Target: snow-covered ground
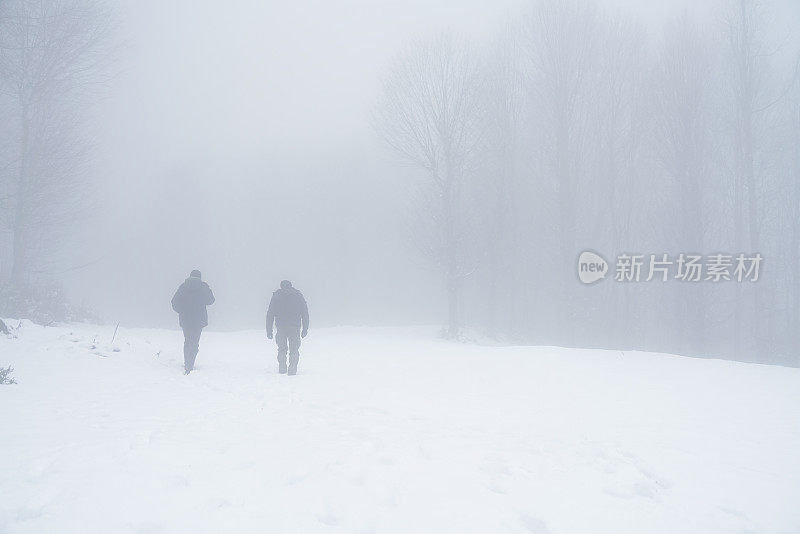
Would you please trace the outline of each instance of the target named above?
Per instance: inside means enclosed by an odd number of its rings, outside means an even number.
[[[535,347],[503,348],[449,343],[435,339],[433,328],[399,329],[353,328],[317,329],[305,340],[298,377],[277,375],[273,344],[260,332],[204,333],[196,373],[183,377],[180,331],[121,329],[112,348],[109,343],[114,327],[81,325],[45,328],[24,322],[17,339],[0,338],[0,366],[13,365],[18,384],[0,386],[0,533],[340,532],[345,533],[681,533],[800,533],[800,370],[645,353]]]

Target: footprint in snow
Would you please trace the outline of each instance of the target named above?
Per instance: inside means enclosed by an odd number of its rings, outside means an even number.
[[[628,484],[611,487],[606,487],[603,491],[608,495],[619,498],[630,499],[636,497],[641,497],[650,499],[654,499],[656,496],[656,492],[653,487],[654,486],[643,479],[632,484]]]
[[[306,472],[302,472],[298,471],[293,473],[289,475],[285,478],[285,485],[290,486],[297,484],[303,481],[307,477],[308,473]]]
[[[334,514],[330,512],[326,512],[328,513],[316,514],[317,520],[321,523],[328,526],[339,526],[339,518]]]
[[[738,518],[748,520],[749,522],[749,517],[743,512],[737,509],[732,508],[723,506],[718,508],[725,513]]]
[[[533,534],[548,534],[550,531],[544,522],[538,518],[527,514],[520,515],[520,520],[526,529]]]
[[[504,495],[508,493],[506,487],[496,481],[492,481],[487,484],[487,488],[492,492],[500,495]]]
[[[176,488],[184,488],[189,486],[189,477],[184,474],[173,474],[164,477],[165,483],[169,486]]]
[[[651,485],[643,481],[641,481],[634,484],[634,490],[636,494],[642,497],[649,498],[655,498],[655,492],[652,488]]]
[[[42,490],[38,492],[21,508],[17,512],[17,519],[23,521],[34,519],[42,517],[46,514],[47,509],[54,501],[60,497],[61,493],[60,487],[50,484]]]

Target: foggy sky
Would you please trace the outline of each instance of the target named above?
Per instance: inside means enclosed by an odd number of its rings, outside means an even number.
[[[97,180],[100,205],[93,217],[90,241],[73,263],[98,260],[89,267],[67,273],[67,286],[76,299],[96,308],[105,317],[140,325],[163,326],[176,322],[168,305],[172,292],[193,267],[201,269],[219,298],[211,314],[211,328],[260,327],[269,295],[282,278],[290,278],[307,294],[314,324],[440,322],[442,305],[437,273],[408,251],[403,223],[404,203],[409,191],[409,171],[399,167],[375,137],[369,120],[388,62],[410,41],[447,29],[485,41],[507,20],[524,12],[528,2],[518,0],[406,1],[235,1],[223,3],[145,0],[121,4],[117,9],[123,45],[119,53],[118,74],[94,112],[93,133],[98,142],[91,169]],[[657,33],[661,22],[688,9],[705,17],[714,9],[713,2],[612,0],[603,3],[632,14]],[[800,6],[791,0],[776,3],[776,17],[788,32],[800,23]]]

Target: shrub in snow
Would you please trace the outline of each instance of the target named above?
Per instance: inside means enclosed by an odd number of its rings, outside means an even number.
[[[17,384],[16,380],[11,376],[14,370],[10,365],[9,367],[5,368],[0,368],[0,384]]]
[[[26,318],[37,324],[48,325],[57,322],[97,322],[97,318],[84,308],[75,306],[69,303],[62,289],[58,285],[39,286],[2,283],[0,287],[0,316]]]
[[[19,330],[22,326],[23,321],[19,320],[16,325],[13,324],[7,319],[4,320],[0,319],[0,334],[5,337],[9,339],[17,339]]]

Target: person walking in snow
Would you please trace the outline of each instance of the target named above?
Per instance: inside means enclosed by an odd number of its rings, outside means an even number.
[[[296,375],[299,358],[299,349],[301,342],[301,338],[305,338],[308,332],[309,318],[307,303],[301,292],[292,286],[291,281],[283,280],[280,284],[280,288],[273,293],[267,313],[266,321],[267,339],[273,339],[273,321],[276,327],[275,338],[278,350],[279,373],[292,375]],[[289,365],[287,370],[287,351],[289,355]]]
[[[188,278],[180,285],[171,301],[173,310],[179,314],[179,322],[184,334],[184,354],[185,374],[187,375],[193,370],[195,361],[199,350],[199,342],[202,330],[208,323],[207,306],[215,303],[215,298],[208,284],[201,279],[201,271],[193,270]]]

